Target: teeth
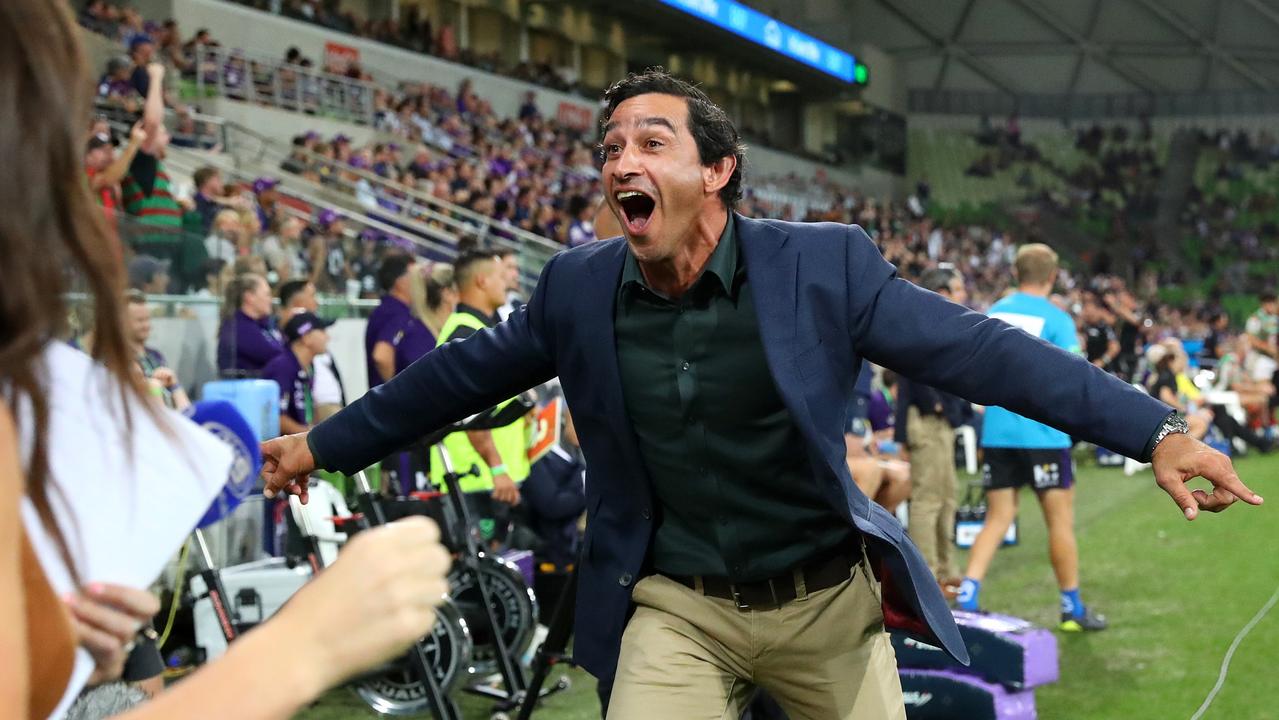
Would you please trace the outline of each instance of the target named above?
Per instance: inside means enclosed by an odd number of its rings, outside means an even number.
[[[640,197],[644,195],[640,192],[634,191],[624,191],[616,194],[616,198],[620,201],[633,197]]]

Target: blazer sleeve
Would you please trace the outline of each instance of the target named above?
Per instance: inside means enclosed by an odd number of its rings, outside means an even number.
[[[362,469],[418,439],[551,379],[556,374],[545,321],[547,285],[557,260],[553,257],[544,269],[532,299],[506,321],[461,340],[440,345],[386,382],[312,429],[307,441],[320,468],[349,474]]]
[[[848,227],[847,259],[849,332],[856,351],[873,362],[976,403],[1001,407],[1133,458],[1148,461],[1147,443],[1172,409],[1076,356],[1003,322],[972,311],[900,278],[860,226]]]

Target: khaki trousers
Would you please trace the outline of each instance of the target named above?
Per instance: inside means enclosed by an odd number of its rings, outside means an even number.
[[[936,577],[953,578],[957,573],[953,555],[953,543],[957,480],[954,462],[954,431],[946,419],[933,415],[923,415],[914,407],[910,407],[906,417],[908,444],[910,455],[912,491],[910,499],[908,533]]]
[[[849,581],[789,602],[774,610],[739,610],[730,600],[708,597],[662,575],[645,576],[634,588],[633,599],[638,607],[625,630],[607,720],[737,720],[757,687],[767,690],[793,720],[906,720],[894,653],[884,628],[877,585],[860,565]]]

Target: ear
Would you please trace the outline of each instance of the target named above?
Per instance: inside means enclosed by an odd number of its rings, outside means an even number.
[[[709,165],[703,166],[704,192],[709,195],[718,194],[728,183],[737,167],[737,158],[732,155],[726,155]]]

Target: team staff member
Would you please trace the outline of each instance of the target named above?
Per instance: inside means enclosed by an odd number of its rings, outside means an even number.
[[[366,327],[365,340],[369,388],[378,387],[435,347],[436,339],[422,321],[415,316],[411,309],[412,296],[411,283],[420,281],[414,259],[408,255],[398,253],[389,255],[384,259],[377,272],[379,286],[384,294],[378,307],[371,313]]]
[[[275,381],[278,386],[280,432],[285,435],[308,430],[316,421],[316,405],[314,399],[315,375],[315,358],[327,350],[328,337],[325,329],[332,323],[303,311],[292,315],[284,325],[285,349],[263,369],[261,378]],[[288,503],[277,501],[266,505],[264,518],[263,543],[270,553],[277,556],[289,552],[286,534]]]
[[[315,356],[313,373],[314,387],[315,421],[321,421],[332,415],[345,405],[345,394],[343,382],[333,357],[327,351]],[[277,291],[280,307],[277,327],[284,327],[294,314],[305,311],[314,314],[318,313],[317,291],[313,283],[305,279],[296,279],[283,282]]]
[[[500,541],[505,539],[504,527],[508,508],[519,503],[520,497],[516,484],[528,477],[530,470],[527,453],[526,421],[521,419],[502,428],[454,433],[446,437],[443,443],[455,468],[477,467],[480,473],[462,478],[459,485],[482,519],[497,521],[491,533],[485,527],[485,534]],[[476,250],[463,253],[455,262],[454,271],[459,297],[456,309],[441,330],[440,337],[444,343],[463,339],[498,324],[497,310],[506,302],[509,283],[507,269],[496,253]],[[443,480],[443,466],[438,460],[438,451],[432,449],[432,479],[439,485]]]
[[[985,414],[982,437],[984,451],[983,480],[986,490],[987,511],[985,522],[970,552],[968,568],[959,590],[958,605],[965,610],[978,610],[981,582],[1016,513],[1018,490],[1025,485],[1034,488],[1048,527],[1050,558],[1061,590],[1061,630],[1074,632],[1103,630],[1107,626],[1103,616],[1092,614],[1080,598],[1077,548],[1073,527],[1073,465],[1070,435],[1000,407],[990,407]],[[990,310],[991,315],[1077,356],[1081,351],[1074,320],[1049,300],[1058,272],[1057,254],[1045,244],[1022,245],[1014,259],[1019,291],[998,301]]]
[[[384,294],[378,307],[370,314],[365,331],[365,346],[369,388],[373,389],[389,380],[435,347],[436,338],[412,310],[413,283],[421,282],[415,260],[407,254],[399,252],[386,255],[377,271],[378,285]],[[418,445],[411,445],[408,449],[390,454],[382,460],[382,491],[389,495],[405,495],[415,489],[419,473],[424,479],[429,468],[429,451]]]
[[[1226,457],[1175,431],[1170,408],[1067,353],[901,280],[860,227],[751,219],[729,212],[740,197],[744,151],[729,117],[699,89],[655,69],[617,82],[605,95],[602,176],[609,204],[626,235],[567,251],[549,261],[528,304],[506,322],[441,347],[306,434],[263,443],[266,493],[305,493],[305,474],[318,467],[350,471],[408,441],[557,376],[576,420],[588,468],[588,525],[580,568],[573,656],[612,690],[609,720],[733,717],[755,684],[765,687],[793,718],[901,720],[906,712],[884,618],[964,661],[968,654],[932,573],[892,516],[858,491],[844,461],[843,433],[861,357],[985,405],[1002,404],[1144,460],[1153,456],[1155,476],[1187,514],[1223,509],[1236,499],[1263,502],[1237,479]],[[1212,495],[1186,490],[1184,480],[1204,474],[1218,487]]]
[[[282,434],[304,432],[315,424],[315,404],[313,399],[315,379],[314,362],[316,357],[327,352],[328,336],[326,329],[333,323],[303,310],[293,315],[285,325],[284,334],[288,344],[282,353],[270,362],[262,371],[262,378],[276,381],[280,389],[280,428]]]
[[[269,284],[263,275],[245,274],[236,277],[227,286],[222,324],[219,333],[217,352],[218,370],[223,376],[240,377],[257,377],[265,365],[284,350],[283,338],[272,322],[273,300]]]
[[[586,507],[585,478],[586,469],[575,428],[569,411],[565,409],[561,441],[531,467],[530,474],[520,487],[522,517],[537,541],[533,546],[536,564],[535,591],[539,601],[540,623],[549,625],[565,584],[577,561],[582,538],[581,523]]]
[[[948,596],[953,596],[959,581],[953,553],[954,525],[957,485],[954,454],[955,440],[954,428],[963,423],[971,413],[971,406],[966,401],[922,383],[901,377],[898,387],[895,439],[909,450],[912,490],[910,499],[909,534]],[[962,305],[968,301],[963,276],[952,267],[940,267],[925,274],[919,285],[939,294],[952,302]]]

